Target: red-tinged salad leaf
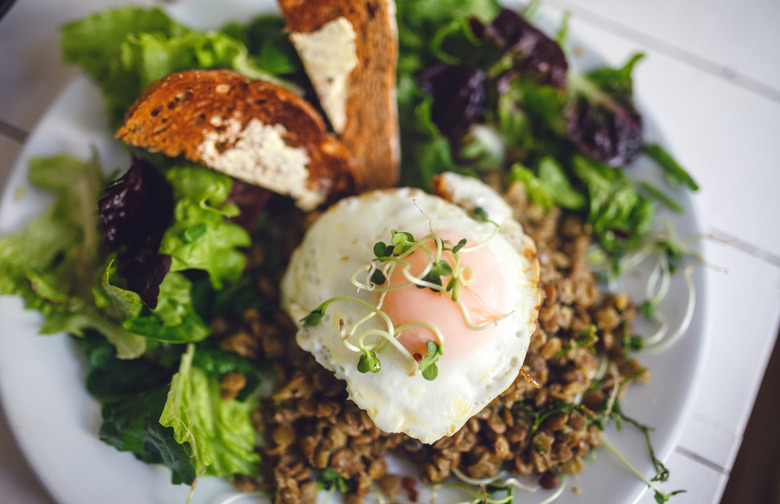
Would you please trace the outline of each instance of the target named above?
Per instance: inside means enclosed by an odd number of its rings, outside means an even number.
[[[486,102],[486,74],[482,69],[473,67],[438,64],[424,70],[417,75],[418,81],[423,90],[430,94],[432,98],[430,117],[441,133],[455,141],[461,138],[469,128],[471,124],[482,122],[484,118],[484,109]]]
[[[512,10],[502,9],[491,24],[486,25],[475,16],[467,20],[457,19],[438,32],[434,39],[435,53],[443,62],[431,65],[416,74],[420,87],[432,96],[431,119],[451,142],[458,142],[469,129],[471,125],[484,122],[488,94],[503,96],[507,82],[519,77],[534,84],[565,89],[568,66],[564,53],[559,45]]]
[[[98,202],[99,215],[106,244],[112,250],[118,251],[116,264],[119,274],[126,279],[127,289],[138,294],[145,304],[153,309],[157,306],[160,284],[171,267],[171,256],[158,254],[163,235],[172,222],[174,202],[172,189],[163,175],[150,162],[135,157],[130,169],[106,189],[105,194]]]
[[[574,73],[570,74],[570,102],[566,110],[570,138],[582,152],[611,166],[626,166],[642,151],[643,145],[642,117],[636,109],[632,100],[633,86],[631,75],[635,64],[642,58],[644,54],[636,54],[620,69],[601,68],[582,75]]]
[[[477,38],[490,40],[500,48],[501,59],[494,71],[504,70],[518,73],[538,84],[549,85],[562,89],[566,89],[568,65],[564,52],[559,44],[530,23],[514,10],[502,9],[490,25],[484,25],[477,19],[471,19],[471,28]]]
[[[402,166],[413,167],[402,171],[402,185],[429,188],[433,175],[450,170],[457,171],[458,167],[452,157],[450,141],[439,130],[431,118],[432,99],[431,95],[423,91],[412,74],[399,74],[397,94],[398,100],[401,141]]]
[[[259,218],[274,193],[267,189],[238,180],[234,180],[229,194],[226,200],[227,204],[236,205],[239,209],[239,214],[229,220],[238,224],[250,233],[255,229]]]

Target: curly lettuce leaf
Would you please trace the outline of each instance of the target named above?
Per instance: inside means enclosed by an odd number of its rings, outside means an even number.
[[[429,65],[436,60],[436,47],[429,42],[434,39],[436,31],[458,19],[475,16],[486,22],[494,18],[500,10],[500,6],[496,0],[404,0],[396,3],[398,24],[399,50],[399,57],[398,66],[399,74],[412,73]]]
[[[100,440],[122,451],[132,452],[135,457],[144,462],[164,464],[172,470],[172,480],[174,484],[180,483],[191,484],[195,477],[195,471],[185,448],[177,442],[171,429],[161,425],[158,421],[167,397],[170,380],[175,371],[180,353],[170,348],[155,352],[154,358],[145,357],[128,361],[117,358],[114,348],[99,336],[88,334],[84,341],[84,352],[88,368],[86,383],[88,392],[101,403],[102,422],[99,433]]]
[[[281,82],[272,72],[263,68],[262,64],[280,65],[276,58],[255,58],[244,43],[220,31],[199,32],[188,28],[174,21],[160,9],[150,9],[128,6],[103,11],[63,26],[61,44],[65,61],[80,66],[100,88],[106,102],[110,124],[117,127],[127,109],[148,85],[171,72],[196,68],[231,68],[251,78]]]
[[[122,313],[122,326],[130,332],[155,340],[178,343],[201,341],[209,335],[210,331],[195,309],[192,298],[192,282],[181,273],[168,273],[159,285],[159,302],[153,309],[145,304],[139,295],[134,292],[118,286],[122,279],[118,278],[114,262],[110,261],[104,273],[101,286],[105,296],[96,295],[96,299],[104,301],[109,306],[118,307]]]
[[[43,335],[64,332],[82,336],[87,329],[98,330],[115,345],[121,358],[133,358],[143,353],[146,344],[144,338],[127,330],[110,310],[106,311],[96,301],[93,288],[99,281],[103,263],[95,202],[105,181],[96,157],[86,161],[63,155],[33,159],[30,164],[29,177],[34,186],[54,194],[54,202],[45,213],[29,223],[22,232],[0,238],[0,293],[22,297],[27,308],[39,311],[45,317],[40,330]]]
[[[225,26],[220,31],[245,44],[250,54],[254,55],[257,66],[275,75],[291,76],[300,74],[304,72],[302,63],[295,48],[291,42],[285,28],[284,20],[280,17],[275,15],[261,15],[256,18],[246,25],[237,23],[232,23]]]
[[[160,418],[160,425],[172,427],[177,441],[188,446],[196,472],[219,476],[230,476],[234,474],[256,475],[259,470],[259,457],[255,450],[255,431],[248,415],[256,405],[256,400],[240,401],[236,399],[223,400],[220,395],[220,384],[218,378],[192,364],[196,351],[194,345],[190,345],[182,357],[179,369],[172,380],[167,400]]]
[[[160,247],[160,253],[172,256],[171,272],[195,269],[206,271],[215,289],[221,289],[226,282],[233,282],[239,279],[246,263],[246,257],[238,248],[251,245],[251,237],[243,227],[226,219],[239,215],[239,206],[227,202],[234,182],[229,176],[195,165],[182,165],[169,168],[165,174],[173,189],[176,202],[173,222],[166,232]]]

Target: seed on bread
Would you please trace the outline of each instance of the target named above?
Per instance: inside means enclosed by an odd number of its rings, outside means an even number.
[[[116,137],[131,145],[172,157],[181,156],[242,180],[292,197],[300,208],[308,210],[356,190],[358,183],[351,154],[337,138],[328,132],[322,117],[305,99],[281,86],[263,81],[251,81],[232,70],[190,70],[173,73],[152,84],[129,109]]]

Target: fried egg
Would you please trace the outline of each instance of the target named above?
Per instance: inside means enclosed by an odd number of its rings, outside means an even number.
[[[494,190],[475,179],[449,173],[439,176],[434,185],[438,197],[413,188],[384,189],[343,199],[324,212],[309,228],[300,246],[294,251],[281,284],[282,306],[298,325],[297,344],[346,383],[350,399],[367,412],[378,428],[388,433],[403,432],[427,444],[454,433],[509,386],[518,375],[536,325],[540,301],[538,265],[534,243],[512,217],[512,210]]]

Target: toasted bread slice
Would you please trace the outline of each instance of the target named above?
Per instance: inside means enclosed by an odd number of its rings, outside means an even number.
[[[399,138],[396,95],[396,67],[398,55],[397,31],[394,0],[278,0],[291,40],[296,47],[323,107],[335,131],[355,157],[356,165],[366,189],[395,186],[399,178]]]
[[[227,70],[190,70],[171,74],[151,85],[130,108],[116,136],[129,144],[172,157],[181,156],[250,183],[293,197],[300,208],[310,210],[342,195],[354,192],[358,185],[351,154],[338,139],[329,133],[322,117],[306,100],[281,86],[261,81],[251,81],[235,72]]]

